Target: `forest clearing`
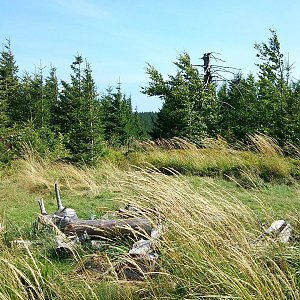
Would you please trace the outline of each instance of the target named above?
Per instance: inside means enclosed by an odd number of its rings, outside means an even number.
[[[236,299],[249,300],[300,299],[300,81],[293,75],[294,63],[282,53],[277,31],[272,28],[267,42],[254,43],[256,73],[243,74],[238,65],[226,65],[219,52],[205,49],[195,58],[185,51],[179,54],[169,67],[160,56],[164,53],[162,43],[147,55],[158,55],[161,71],[149,63],[143,62],[148,82],[140,81],[142,75],[134,72],[133,64],[145,54],[136,52],[135,44],[144,34],[139,34],[128,47],[129,34],[119,60],[115,57],[108,63],[103,55],[97,54],[109,68],[102,76],[109,78],[113,68],[127,65],[128,74],[114,85],[101,90],[96,82],[90,63],[78,51],[69,67],[69,79],[61,79],[52,63],[48,69],[41,64],[32,72],[20,72],[12,49],[11,40],[7,37],[0,54],[0,298],[4,300],[155,299]],[[139,85],[139,96],[158,100],[161,106],[157,111],[137,111],[131,95],[124,92],[125,81]],[[95,51],[95,32],[92,43],[82,43],[96,52],[109,49],[109,55],[115,55],[126,30],[122,27],[121,34],[112,35],[117,43],[110,49],[104,42]],[[102,6],[97,2],[87,10],[80,9],[86,1],[71,1],[82,15],[71,20],[80,22],[86,13],[103,20],[92,8]],[[242,56],[239,46],[231,41],[229,49],[234,63]],[[156,45],[150,37],[140,49]],[[25,44],[23,35],[16,48]],[[130,52],[133,56],[127,60],[122,56]],[[80,39],[76,34],[76,46]]]

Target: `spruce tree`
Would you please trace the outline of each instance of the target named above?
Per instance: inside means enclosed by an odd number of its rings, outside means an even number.
[[[221,135],[230,141],[235,140],[242,140],[249,134],[259,131],[260,126],[259,111],[259,103],[257,99],[258,95],[257,85],[254,77],[251,73],[247,78],[243,78],[241,74],[237,74],[234,79],[222,85],[218,92],[218,95],[221,107],[219,125]]]
[[[84,155],[84,159],[92,163],[96,162],[97,158],[101,156],[103,151],[103,127],[101,119],[101,110],[97,92],[95,82],[92,76],[92,71],[89,63],[85,60],[85,66],[83,79],[82,86],[82,90],[84,98],[84,102],[82,107],[83,121],[83,125],[85,130],[86,138],[86,154]]]
[[[187,53],[183,53],[174,64],[178,67],[175,75],[169,75],[167,80],[164,79],[161,73],[152,66],[148,64],[147,73],[150,78],[149,86],[142,88],[142,92],[150,96],[159,96],[163,101],[162,109],[158,112],[154,127],[152,134],[153,138],[170,138],[175,136],[187,138],[196,142],[204,136],[215,134],[218,111],[218,104],[216,100],[215,87],[213,84],[205,85],[203,81],[203,77],[200,73],[197,68],[192,65],[190,57]]]
[[[25,72],[20,79],[19,92],[19,98],[12,112],[11,117],[13,124],[18,125],[24,126],[24,123],[29,122],[27,121],[33,122],[35,109],[34,108],[34,97],[32,93],[33,91],[32,86],[33,79],[31,75],[27,72]]]
[[[104,129],[104,137],[111,145],[118,146],[124,145],[129,138],[138,138],[136,139],[144,138],[146,134],[141,124],[136,112],[134,113],[132,109],[131,98],[122,93],[120,82],[114,91],[111,87],[107,89],[107,93],[101,97],[102,112],[102,116]]]
[[[9,140],[10,132],[9,127],[13,124],[12,118],[14,115],[14,110],[17,106],[19,97],[18,96],[18,89],[19,85],[18,78],[18,68],[15,61],[11,48],[10,40],[8,39],[3,47],[3,49],[0,54],[0,161],[7,162],[9,158],[9,152],[10,144]]]
[[[257,65],[259,68],[258,81],[260,110],[261,127],[261,131],[268,134],[282,142],[287,138],[289,118],[287,113],[288,109],[287,105],[290,92],[291,92],[288,80],[290,76],[290,67],[285,62],[283,54],[281,52],[280,43],[277,34],[275,30],[270,30],[271,36],[268,41],[268,43],[255,44],[255,48],[257,51],[257,57],[259,57],[260,61]]]
[[[44,94],[45,101],[48,103],[49,109],[49,116],[45,117],[49,123],[49,126],[51,130],[57,133],[59,132],[59,126],[57,118],[57,114],[59,113],[59,86],[57,77],[56,72],[56,68],[52,66],[49,73],[48,77],[45,79]]]
[[[69,83],[62,81],[62,90],[59,95],[59,112],[57,118],[57,122],[62,133],[66,139],[66,145],[75,161],[87,163],[95,163],[97,159],[102,153],[102,129],[100,117],[100,104],[97,98],[97,95],[95,83],[92,77],[92,72],[88,63],[83,64],[83,58],[80,56],[76,56],[74,61],[71,66],[73,73],[71,76],[71,82]]]
[[[39,67],[39,70],[35,73],[31,79],[30,86],[29,95],[31,102],[31,118],[36,128],[48,128],[50,120],[50,106],[45,94],[44,84],[43,69]]]
[[[10,40],[8,39],[6,42],[0,55],[0,119],[1,123],[0,127],[4,128],[5,127],[13,122],[15,111],[18,106],[18,99],[19,101],[18,92],[19,87],[18,76],[18,68],[16,64],[14,56],[12,52]]]

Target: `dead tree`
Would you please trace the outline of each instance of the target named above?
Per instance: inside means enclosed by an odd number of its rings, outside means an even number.
[[[46,211],[43,199],[39,199],[38,202],[40,207],[41,215],[39,218],[39,223],[51,223],[68,236],[76,236],[80,238],[84,235],[86,235],[91,239],[111,238],[110,239],[121,237],[130,237],[135,238],[145,236],[151,234],[152,226],[151,222],[145,217],[134,217],[123,219],[115,219],[105,220],[101,219],[95,220],[86,220],[78,219],[76,211],[71,208],[67,208],[63,206],[59,191],[59,187],[57,183],[55,183],[55,192],[58,210],[54,213],[49,215]]]
[[[81,220],[77,219],[70,222],[64,227],[64,233],[68,236],[76,235],[80,237],[85,234],[91,239],[101,239],[106,238],[111,239],[123,237],[128,237],[135,238],[143,236],[151,235],[152,226],[149,220],[145,218],[128,218],[130,219],[110,220]]]
[[[212,53],[205,53],[202,58],[204,63],[203,65],[204,73],[204,84],[207,85],[211,83],[212,82],[211,65],[211,57]]]
[[[229,74],[235,75],[236,74],[235,70],[240,73],[240,69],[239,69],[232,67],[217,65],[212,64],[212,59],[216,60],[217,61],[226,62],[221,59],[214,56],[213,54],[218,54],[220,53],[212,52],[207,52],[209,53],[204,53],[202,57],[201,58],[203,61],[203,65],[193,65],[195,66],[202,67],[203,69],[203,82],[205,87],[206,87],[211,83],[214,81],[229,81],[221,74],[224,73],[231,73]]]
[[[122,239],[130,237],[136,241],[126,257],[116,268],[116,272],[119,278],[130,280],[143,280],[149,275],[154,274],[159,270],[157,249],[162,230],[162,226],[153,227],[151,222],[144,211],[130,205],[125,208],[111,214],[106,214],[103,219],[84,220],[78,218],[74,209],[63,207],[58,185],[56,182],[55,187],[55,194],[58,208],[56,212],[49,215],[46,211],[43,199],[38,200],[40,208],[41,214],[38,220],[42,223],[50,224],[56,232],[56,254],[61,257],[66,257],[71,255],[75,256],[78,243],[87,240],[98,242],[94,240],[103,240]],[[112,217],[115,219],[104,219],[108,217]]]

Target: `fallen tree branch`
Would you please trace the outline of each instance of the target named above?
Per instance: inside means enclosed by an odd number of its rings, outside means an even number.
[[[92,239],[111,238],[126,237],[130,237],[134,238],[143,236],[147,236],[151,234],[152,226],[149,220],[145,218],[129,218],[131,219],[109,220],[81,220],[77,219],[70,222],[64,227],[64,233],[69,236],[72,235],[76,235],[80,237],[81,235],[86,234]]]

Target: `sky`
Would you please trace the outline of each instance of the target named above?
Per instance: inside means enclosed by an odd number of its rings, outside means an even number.
[[[104,93],[109,86],[114,87],[120,82],[123,92],[132,98],[133,107],[140,111],[158,111],[162,104],[159,99],[141,94],[141,87],[146,86],[150,79],[146,73],[147,63],[151,64],[165,76],[174,73],[176,69],[173,63],[181,53],[186,52],[190,55],[193,64],[202,64],[201,57],[205,52],[218,52],[217,57],[225,61],[222,65],[239,68],[245,76],[250,72],[257,73],[255,63],[259,63],[254,47],[255,43],[268,42],[270,27],[277,31],[283,54],[294,64],[293,75],[295,79],[300,79],[300,0],[204,0],[51,0],[0,0],[0,41],[3,46],[8,37],[21,75],[25,70],[33,74],[38,67],[43,67],[46,76],[51,65],[56,67],[58,78],[68,82],[71,72],[70,67],[75,55],[79,54],[86,58],[91,65],[99,94]],[[225,75],[229,80],[231,75]]]

